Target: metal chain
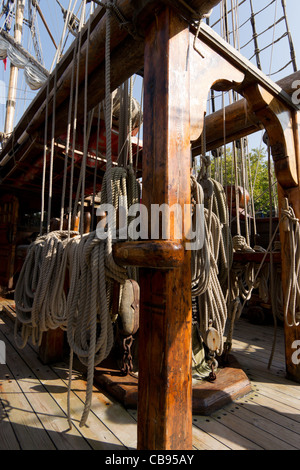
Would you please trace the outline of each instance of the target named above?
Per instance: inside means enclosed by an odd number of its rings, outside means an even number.
[[[129,336],[124,338],[123,341],[123,355],[121,372],[125,375],[127,375],[133,371],[133,367],[132,356],[131,348],[133,343],[133,336],[131,335]]]

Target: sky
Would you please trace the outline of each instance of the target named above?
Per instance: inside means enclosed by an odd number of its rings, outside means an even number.
[[[55,40],[59,44],[63,28],[63,18],[59,3],[64,7],[68,7],[70,0],[40,0],[39,5]],[[261,53],[261,57],[264,72],[267,74],[278,70],[290,60],[287,37]],[[256,16],[256,25],[258,34],[263,31],[282,16],[281,0],[252,0],[254,11],[258,11],[265,6],[271,3],[263,12]],[[300,30],[299,26],[300,10],[300,0],[286,0],[287,14],[296,54],[298,69],[300,69]],[[239,25],[244,24],[240,31],[240,46],[250,41],[249,45],[240,51],[249,59],[253,52],[252,32],[249,17],[249,0],[240,7]],[[46,68],[50,69],[55,53],[55,49],[40,16],[38,14],[37,31]],[[18,100],[16,115],[16,122],[22,114],[36,93],[25,87],[25,83],[20,72],[20,77],[18,85],[19,95],[22,99]],[[283,21],[258,38],[261,49],[278,37],[284,32],[284,23]],[[28,27],[24,24],[24,41],[23,46],[34,56],[34,51]],[[5,108],[5,101],[2,95],[4,90],[1,86],[0,93],[0,131],[4,128]],[[0,83],[7,83],[9,75],[9,65],[5,71],[0,62]],[[135,83],[134,92],[136,98],[141,102],[141,79],[137,78]],[[288,66],[283,72],[270,77],[275,81],[293,72],[292,66]],[[220,7],[216,6],[209,21],[211,26],[220,13]],[[253,142],[252,146],[257,147],[261,141],[261,133],[251,138]],[[74,37],[69,33],[67,46],[64,50],[66,51]],[[79,15],[80,0],[78,0],[74,12]],[[0,21],[0,29],[4,25],[3,17]],[[221,35],[217,25],[213,28]],[[24,15],[28,17],[27,8]],[[4,2],[0,0],[0,6]],[[72,6],[75,0],[71,0]],[[256,58],[252,58],[253,64]]]

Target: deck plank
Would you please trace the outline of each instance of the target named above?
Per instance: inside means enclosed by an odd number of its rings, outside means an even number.
[[[86,390],[86,382],[81,370],[74,368],[72,376],[71,406],[73,427],[68,430],[67,409],[68,363],[62,362],[50,366],[42,364],[35,348],[30,345],[19,351],[14,344],[13,325],[11,318],[2,318],[4,310],[0,316],[0,340],[4,340],[7,348],[7,365],[0,365],[0,449],[100,449],[105,450],[136,449],[137,439],[137,410],[127,410],[113,398],[95,386],[94,390],[91,411],[87,425],[81,428],[79,426]],[[251,381],[252,392],[208,416],[193,415],[193,450],[296,450],[300,450],[300,385],[287,379],[285,375],[285,366],[283,328],[279,327],[275,354],[271,369],[267,368],[273,339],[273,325],[255,326],[241,318],[236,325],[232,351]]]
[[[208,434],[212,437],[217,441],[222,443],[227,446],[231,450],[263,450],[263,447],[259,446],[256,442],[242,435],[234,429],[229,427],[217,417],[211,415],[206,417],[200,416],[193,416],[193,420],[195,427],[199,428],[203,432]],[[218,412],[226,415],[226,410],[223,409]]]
[[[30,398],[30,403],[42,425],[52,439],[56,449],[61,450],[90,450],[91,446],[88,443],[77,430],[73,429],[69,432],[66,432],[69,426],[66,416],[62,409],[58,406],[55,400],[42,385],[39,379],[35,376],[33,371],[28,367],[26,363],[13,348],[5,336],[0,331],[0,338],[5,339],[7,350],[7,362],[11,373],[15,381],[24,395]]]
[[[18,383],[13,376],[12,372],[8,366],[4,368],[2,364],[0,372],[0,378],[2,385],[0,398],[6,414],[0,424],[0,427],[4,426],[9,421],[13,429],[22,450],[55,450],[55,445],[44,428],[35,411],[27,397],[22,391]]]
[[[300,415],[295,415],[295,409],[283,403],[270,398],[270,396],[265,396],[259,393],[259,389],[256,389],[251,395],[250,397],[245,397],[239,401],[239,404],[243,406],[244,408],[252,411],[262,417],[267,418],[271,422],[275,423],[283,428],[285,428],[292,432],[291,443],[296,439],[296,446],[299,447],[300,437]]]
[[[135,449],[137,445],[137,441],[136,428],[137,424],[135,419],[115,400],[107,395],[100,392],[98,388],[94,387],[94,391],[92,399],[91,412],[98,417],[100,421],[104,423],[122,444],[129,449]],[[85,398],[86,385],[84,381],[80,380],[75,375],[72,381],[72,389],[79,399],[83,402]],[[67,385],[66,381],[63,377],[63,369],[58,365],[52,366],[57,373]]]
[[[33,349],[29,345],[22,349],[21,355],[24,360],[31,365],[31,372],[26,374],[39,380],[35,386],[40,390],[44,390],[52,400],[51,405],[53,412],[62,413],[63,421],[61,423],[63,433],[67,433],[68,428],[67,415],[67,388],[66,384],[53,370],[50,366],[44,365],[40,362]],[[79,428],[79,423],[83,407],[83,403],[73,391],[70,398],[71,405],[73,426],[71,431],[77,430],[78,441],[75,448],[82,447],[86,447],[86,440],[91,448],[101,450],[117,450],[124,449],[124,447],[107,426],[100,421],[95,415],[91,414],[88,425],[83,427]],[[2,325],[2,331],[5,331],[6,342],[12,341],[12,331],[10,325]],[[56,423],[57,427],[60,415],[54,414]],[[63,369],[66,378],[68,373],[68,368]],[[83,387],[86,381],[82,381]],[[73,377],[77,376],[75,371]],[[30,398],[35,398],[32,394]],[[20,357],[20,353],[16,352]]]

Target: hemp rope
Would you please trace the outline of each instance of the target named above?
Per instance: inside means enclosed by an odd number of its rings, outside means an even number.
[[[287,286],[284,310],[284,317],[286,325],[289,327],[299,326],[300,322],[299,316],[300,302],[300,230],[299,221],[296,217],[292,208],[288,207],[287,209],[282,209],[281,214],[281,221],[286,223],[289,242],[290,256],[291,261],[289,274],[287,282]],[[290,322],[288,318],[289,312],[292,318]]]
[[[40,345],[43,332],[60,327],[65,329],[67,320],[66,315],[66,299],[63,290],[63,283],[57,284],[57,277],[63,277],[62,273],[58,276],[59,270],[65,270],[66,267],[63,262],[63,253],[68,240],[68,233],[61,231],[55,231],[39,237],[30,246],[24,263],[17,282],[15,292],[15,299],[17,319],[15,325],[15,340],[19,348],[24,348],[31,335],[33,344]],[[16,333],[20,322],[22,325],[21,332],[22,342],[21,344]]]
[[[199,322],[199,331],[204,338],[209,327],[212,326],[217,330],[221,341],[220,347],[217,353],[221,356],[223,349],[223,337],[227,315],[227,308],[224,296],[218,277],[219,271],[217,261],[219,257],[222,237],[222,224],[215,213],[205,208],[204,210],[205,220],[205,234],[203,247],[199,250],[192,252],[192,296],[197,298],[200,315]],[[191,175],[191,188],[193,197],[198,205],[203,199],[203,190],[199,182]]]

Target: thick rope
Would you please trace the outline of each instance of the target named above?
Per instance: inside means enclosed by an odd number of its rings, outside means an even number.
[[[80,426],[85,425],[90,409],[93,389],[94,367],[105,359],[110,352],[114,342],[112,323],[109,308],[109,295],[111,291],[108,286],[109,280],[106,275],[105,268],[105,240],[100,240],[95,237],[95,231],[72,240],[68,247],[68,253],[70,264],[70,288],[67,303],[68,318],[67,329],[67,335],[72,357],[74,352],[83,364],[87,366],[87,379],[86,398]],[[74,361],[70,360],[70,367]]]
[[[296,217],[292,208],[288,207],[287,209],[282,209],[281,216],[281,220],[284,225],[284,229],[288,234],[290,254],[290,266],[289,275],[287,281],[285,301],[284,312],[284,317],[286,325],[289,327],[299,326],[300,322],[299,316],[300,306],[300,230],[299,221]],[[291,321],[289,320],[289,316],[291,316]]]
[[[204,338],[210,326],[214,327],[218,332],[221,342],[220,347],[217,352],[220,356],[223,351],[223,338],[227,315],[227,307],[223,292],[218,278],[219,274],[218,260],[221,249],[222,231],[222,225],[217,215],[208,209],[204,209],[205,219],[205,227],[203,247],[192,254],[192,296],[197,298],[199,313],[199,331]],[[203,189],[192,175],[191,180],[192,195],[196,203],[200,204],[203,199]]]
[[[66,298],[63,289],[63,283],[57,281],[65,277],[66,266],[63,260],[63,255],[68,239],[68,232],[57,231],[37,238],[30,246],[16,285],[15,294],[16,313],[17,317],[15,333],[16,344],[21,348],[25,347],[31,335],[33,344],[40,345],[43,332],[60,327],[65,329],[67,324],[66,309]],[[20,323],[22,324],[21,333],[22,343],[18,342],[17,329]]]

